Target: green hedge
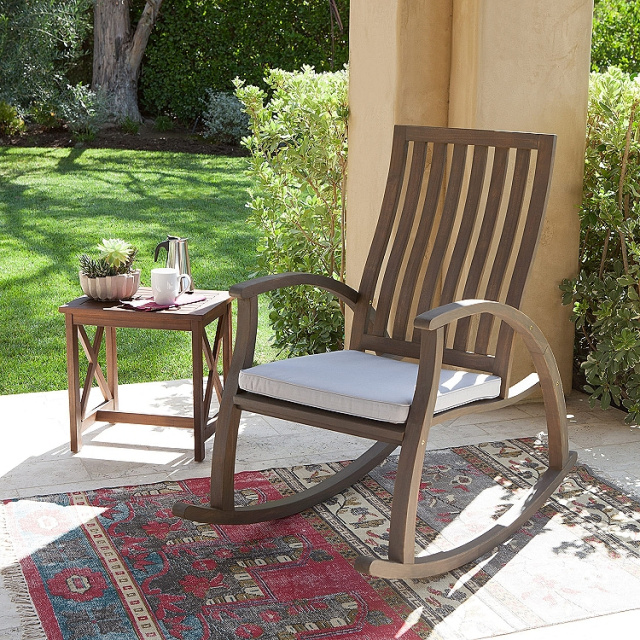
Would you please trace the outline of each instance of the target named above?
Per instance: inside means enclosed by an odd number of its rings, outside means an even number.
[[[611,66],[615,66],[624,71],[635,75],[640,73],[640,3],[636,0],[596,0],[594,8],[594,15],[591,54],[592,71],[604,72]]]
[[[590,83],[583,195],[579,213],[581,224],[580,269],[576,279],[564,281],[561,286],[564,304],[573,306],[572,320],[576,323],[575,346],[575,385],[589,393],[591,404],[599,403],[603,409],[612,404],[626,409],[628,423],[640,425],[640,190],[640,81],[612,66],[606,73],[592,73]]]
[[[335,44],[332,44],[330,6],[328,0],[243,0],[165,0],[145,54],[140,83],[141,107],[150,114],[168,113],[186,121],[192,121],[203,112],[207,91],[233,91],[233,80],[236,76],[252,84],[264,87],[263,79],[268,68],[277,68],[292,71],[311,64],[317,71],[338,70],[348,61],[348,0],[336,0],[344,28],[342,33],[335,29]],[[336,56],[332,61],[333,48]]]
[[[252,133],[242,141],[250,152],[249,168],[256,185],[250,192],[251,219],[262,232],[257,246],[259,274],[264,275],[291,271],[316,273],[344,281],[343,256],[344,201],[342,196],[346,179],[348,104],[348,71],[316,73],[309,66],[298,72],[271,70],[264,79],[271,97],[267,102],[267,93],[255,86],[237,82],[236,94],[248,114]],[[273,346],[290,357],[342,349],[344,342],[344,316],[338,299],[320,289],[305,287],[290,287],[268,293],[271,309],[269,317],[274,333]]]

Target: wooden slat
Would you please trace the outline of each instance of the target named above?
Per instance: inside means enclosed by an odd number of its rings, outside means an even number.
[[[492,239],[504,191],[508,162],[508,148],[495,148],[490,182],[480,232],[477,240],[462,297],[466,299],[475,299],[479,297],[479,285],[489,254]],[[471,325],[470,319],[466,318],[457,323],[454,345],[454,349],[466,351],[468,347],[469,333]]]
[[[546,139],[542,141],[537,154],[533,185],[520,249],[515,262],[514,271],[507,294],[505,302],[510,305],[519,308],[521,303],[524,290],[542,230],[542,224],[549,192],[548,185],[548,180],[553,162],[555,147],[552,139]],[[496,351],[497,369],[502,377],[507,379],[510,371],[510,360],[511,334],[507,328],[501,327],[498,337]]]
[[[444,350],[443,364],[453,367],[462,368],[468,370],[477,370],[492,373],[496,373],[495,356],[478,354],[470,352],[463,352],[453,349],[448,348]]]
[[[515,147],[525,149],[538,149],[542,140],[550,136],[543,134],[489,130],[479,130],[459,128],[445,128],[409,125],[396,127],[402,130],[404,137],[408,140],[437,142],[500,147],[510,148]]]
[[[213,355],[206,331],[203,331],[202,339],[202,346],[208,370],[207,381],[205,388],[203,407],[203,411],[204,421],[208,420],[214,388],[215,388],[218,399],[221,400],[222,388],[217,372],[217,364],[218,354]],[[217,324],[216,337],[216,341],[221,328],[222,321]]]
[[[355,340],[364,332],[368,317],[368,304],[373,301],[377,281],[386,251],[393,226],[404,179],[408,149],[404,129],[396,127],[394,132],[389,172],[378,221],[371,246],[364,269],[360,287],[361,299],[355,314],[352,335]]]
[[[97,326],[96,329],[93,346],[83,326],[78,326],[78,330],[83,348],[88,361],[88,366],[82,390],[80,405],[80,415],[84,416],[86,412],[94,378],[97,382],[104,399],[111,400],[112,396],[110,390],[99,363],[98,358],[100,348],[104,332],[104,326]]]
[[[392,334],[394,339],[405,340],[407,335],[412,305],[414,298],[418,276],[423,263],[426,250],[436,216],[445,173],[447,145],[441,143],[433,144],[430,170],[426,194],[414,240],[404,276],[400,289]]]
[[[525,285],[533,259],[533,255],[537,246],[542,229],[542,221],[545,211],[549,192],[546,177],[550,172],[550,167],[553,160],[553,146],[550,140],[545,140],[546,144],[538,151],[534,179],[523,235],[506,299],[506,303],[516,307],[520,306]]]
[[[464,264],[469,249],[471,237],[477,217],[484,183],[484,179],[487,162],[488,146],[475,146],[473,153],[473,160],[466,200],[459,229],[456,235],[453,253],[447,268],[446,276],[439,304],[445,304],[453,300],[461,277]]]
[[[351,435],[393,444],[401,444],[404,433],[404,424],[393,424],[351,416],[266,397],[251,393],[243,392],[234,396],[234,403],[237,407],[260,414],[327,429]]]
[[[212,373],[217,373],[218,362],[221,347],[227,327],[228,318],[225,322],[218,323],[214,340],[213,351],[208,343],[206,332],[204,335],[205,343],[204,347],[205,351],[209,355],[209,359],[213,356],[213,360],[208,364],[209,372],[209,377],[215,388],[216,394],[219,402],[221,400],[223,390],[221,381],[218,375],[212,375]],[[205,405],[209,408],[211,399],[209,396]],[[210,388],[207,384],[207,393],[210,397]],[[225,367],[223,362],[223,376]],[[206,415],[208,415],[208,409]]]
[[[398,281],[404,257],[415,218],[425,169],[426,155],[426,144],[417,142],[413,147],[410,172],[399,223],[384,274],[380,291],[373,331],[374,335],[384,335],[387,325],[388,319],[394,296],[394,292],[398,287]]]
[[[420,343],[392,339],[387,337],[372,336],[368,335],[363,338],[362,346],[367,350],[380,354],[392,354],[403,358],[418,359],[420,351]],[[466,369],[484,371],[497,374],[496,358],[490,355],[486,355],[469,352],[462,352],[449,348],[444,351],[443,364]]]
[[[90,387],[94,376],[105,399],[110,399],[109,386],[105,377],[99,364],[98,357],[101,346],[105,328],[102,326],[96,327],[93,345],[83,325],[78,325],[78,330],[80,338],[80,343],[83,348],[86,357],[90,365],[85,382],[85,390],[87,387],[87,383]]]
[[[405,133],[403,127],[395,127],[394,131],[389,171],[380,213],[374,234],[371,247],[364,268],[359,290],[360,296],[355,309],[350,339],[351,348],[359,348],[360,340],[369,326],[370,312],[380,271],[393,226],[404,179],[408,149]]]
[[[194,422],[193,418],[179,416],[148,414],[118,411],[102,410],[98,410],[95,414],[96,421],[101,421],[115,423],[142,424],[146,425],[179,427],[192,429],[194,426]]]
[[[412,342],[404,340],[396,340],[389,337],[376,336],[372,335],[364,335],[361,339],[360,345],[363,350],[373,351],[379,354],[391,354],[402,357],[416,359],[419,357],[420,347],[418,342]]]
[[[467,150],[467,146],[458,143],[454,148],[444,205],[434,245],[429,257],[429,262],[422,286],[418,308],[418,312],[431,308],[433,302],[439,276],[449,243],[461,194],[461,190],[464,178]],[[416,339],[417,334],[413,333]]]
[[[505,219],[500,240],[484,298],[497,301],[507,272],[507,267],[514,248],[514,241],[522,209],[522,205],[528,178],[531,153],[528,149],[517,149],[512,185]],[[480,319],[474,350],[479,353],[486,353],[490,339],[493,325],[493,317],[484,314]]]

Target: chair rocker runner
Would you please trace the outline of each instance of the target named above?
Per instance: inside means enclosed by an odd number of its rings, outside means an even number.
[[[379,218],[358,291],[324,276],[294,273],[262,277],[231,287],[230,294],[238,300],[237,341],[222,399],[213,450],[210,507],[177,503],[173,513],[195,521],[219,524],[245,524],[285,517],[317,504],[358,481],[400,446],[390,523],[388,559],[360,557],[355,564],[360,571],[387,578],[417,578],[444,573],[473,560],[505,541],[541,507],[576,462],[576,453],[568,451],[565,401],[555,359],[542,333],[519,308],[541,230],[552,171],[555,135],[405,126],[395,126],[389,173]],[[519,503],[512,506],[488,531],[460,547],[415,558],[416,509],[429,427],[466,414],[500,408],[524,398],[539,385],[542,391],[548,430],[549,466]],[[376,441],[364,454],[330,478],[293,496],[245,508],[234,505],[234,470],[239,422],[242,410],[277,417]],[[259,294],[279,288],[306,284],[329,290],[353,310],[349,349],[253,366]],[[509,388],[512,344],[519,335],[528,351],[537,372]]]

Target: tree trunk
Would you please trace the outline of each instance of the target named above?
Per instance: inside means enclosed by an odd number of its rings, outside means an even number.
[[[141,121],[137,100],[138,81],[143,54],[163,0],[147,0],[144,10],[135,31],[132,32],[130,17],[130,0],[96,0],[94,8],[94,49],[92,89],[104,92],[111,115],[118,120],[128,118],[136,122]]]

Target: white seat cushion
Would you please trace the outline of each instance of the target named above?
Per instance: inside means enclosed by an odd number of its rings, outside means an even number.
[[[418,368],[417,364],[361,352],[347,350],[300,357],[260,365],[240,371],[239,384],[241,389],[257,394],[340,413],[394,423],[406,422],[416,385]],[[442,369],[435,412],[439,412],[477,400],[498,397],[501,381],[499,377],[456,370]]]

